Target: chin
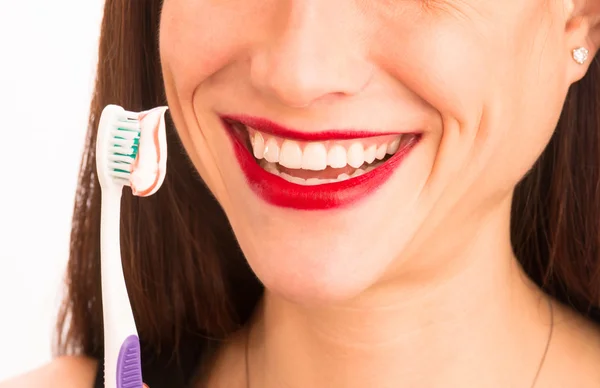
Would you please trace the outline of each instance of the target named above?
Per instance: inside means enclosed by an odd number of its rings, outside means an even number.
[[[366,278],[348,278],[345,273],[341,268],[337,274],[328,274],[327,276],[311,277],[312,278],[303,277],[299,274],[285,274],[257,273],[257,275],[262,281],[267,291],[290,302],[298,305],[315,307],[339,304],[354,299],[368,289],[374,279]]]
[[[377,282],[390,264],[392,260],[385,260],[383,253],[373,256],[370,251],[347,241],[344,246],[333,246],[328,249],[311,249],[307,246],[294,249],[286,244],[274,244],[272,249],[263,249],[259,252],[254,252],[246,256],[251,267],[268,291],[293,303],[309,306],[339,304],[357,297]],[[284,256],[278,252],[287,252]]]

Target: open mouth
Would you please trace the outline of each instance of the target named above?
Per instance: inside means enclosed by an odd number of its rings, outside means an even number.
[[[360,176],[381,166],[386,162],[403,146],[409,143],[415,135],[407,134],[380,136],[362,139],[317,141],[312,142],[287,139],[262,132],[237,122],[230,122],[236,133],[242,140],[247,149],[254,157],[256,162],[267,172],[279,176],[289,182],[301,185],[316,185],[339,182]]]
[[[237,157],[250,185],[259,196],[273,204],[301,209],[321,209],[341,206],[354,201],[371,192],[385,181],[407,153],[419,142],[420,134],[328,133],[309,134],[283,129],[274,124],[257,119],[236,118],[226,117],[222,121],[234,143]]]

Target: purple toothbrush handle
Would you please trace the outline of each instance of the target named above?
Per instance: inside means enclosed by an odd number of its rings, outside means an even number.
[[[141,365],[141,352],[139,339],[136,335],[131,335],[124,341],[120,349],[117,364],[116,376],[117,380],[117,388],[141,388],[143,384]]]

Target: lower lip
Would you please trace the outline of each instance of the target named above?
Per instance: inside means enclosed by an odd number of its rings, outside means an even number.
[[[351,205],[372,194],[388,180],[404,159],[419,142],[421,136],[415,136],[414,140],[405,144],[388,160],[380,166],[362,175],[343,181],[311,186],[298,185],[290,182],[261,168],[244,144],[238,137],[230,123],[222,121],[232,141],[236,157],[251,189],[266,202],[276,206],[301,210],[321,210],[336,209]]]

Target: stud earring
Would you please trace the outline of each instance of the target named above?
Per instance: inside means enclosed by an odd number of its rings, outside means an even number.
[[[589,50],[584,47],[580,47],[573,50],[572,53],[573,58],[577,63],[581,65],[585,63],[587,61],[589,53]]]

